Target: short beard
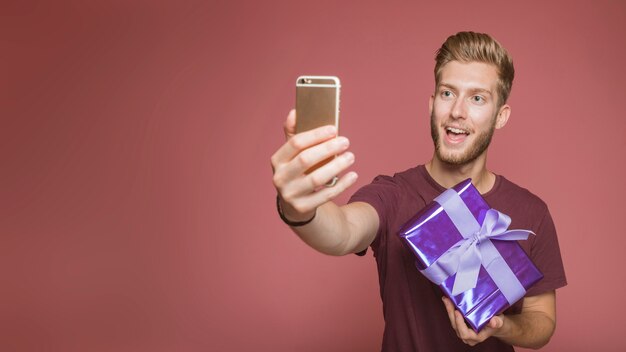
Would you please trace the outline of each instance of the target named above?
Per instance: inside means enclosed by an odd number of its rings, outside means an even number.
[[[438,126],[435,126],[434,117],[431,113],[430,126],[431,124],[431,134],[434,144],[436,154],[439,160],[447,164],[457,166],[465,165],[472,162],[485,152],[491,142],[495,130],[496,120],[496,116],[494,116],[492,124],[488,130],[478,135],[475,141],[464,154],[457,155],[453,153],[448,153],[448,155],[444,155],[441,150],[440,143],[440,136],[438,132]]]

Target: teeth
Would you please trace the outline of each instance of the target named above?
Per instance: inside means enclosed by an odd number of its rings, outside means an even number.
[[[451,127],[447,127],[446,130],[456,134],[468,134],[468,132],[464,130],[459,129]]]

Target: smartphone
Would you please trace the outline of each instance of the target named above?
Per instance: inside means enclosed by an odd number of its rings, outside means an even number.
[[[334,125],[338,132],[339,124],[340,81],[338,77],[332,76],[299,76],[296,82],[296,133],[302,132],[326,125]],[[310,173],[333,159],[333,156],[317,164],[309,169],[306,173]],[[330,182],[332,186],[336,181],[336,177]]]

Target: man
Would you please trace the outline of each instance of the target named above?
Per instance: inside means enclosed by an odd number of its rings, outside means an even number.
[[[512,110],[506,102],[511,89],[514,73],[513,63],[505,49],[489,35],[470,32],[461,32],[448,38],[437,53],[435,71],[436,90],[430,98],[431,129],[435,150],[432,159],[427,163],[391,176],[380,176],[354,194],[347,205],[338,206],[332,200],[356,181],[358,175],[350,170],[332,187],[321,187],[327,182],[348,169],[354,162],[354,155],[348,151],[349,141],[344,137],[337,137],[333,126],[327,126],[295,135],[295,112],[291,111],[285,123],[286,143],[272,156],[273,180],[278,193],[277,203],[281,217],[303,241],[320,252],[335,255],[364,252],[371,245],[377,262],[385,322],[382,351],[463,351],[468,349],[486,351],[513,351],[512,345],[538,349],[548,342],[556,327],[555,289],[567,285],[554,226],[546,205],[535,195],[486,169],[487,150],[495,130],[504,127]],[[545,277],[527,292],[526,296],[503,314],[493,317],[479,334],[468,328],[461,315],[435,285],[416,271],[413,254],[402,243],[396,232],[406,221],[446,189],[469,177],[474,185],[492,207],[512,217],[511,228],[531,229],[536,235],[520,243]],[[334,161],[309,174],[303,172],[331,155],[339,155]]]

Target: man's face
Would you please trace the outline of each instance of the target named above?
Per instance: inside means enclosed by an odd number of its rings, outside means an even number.
[[[493,65],[477,62],[464,63],[452,60],[441,69],[439,82],[434,95],[430,100],[431,126],[431,133],[435,147],[436,157],[446,163],[454,165],[465,165],[475,160],[483,154],[489,145],[495,129],[503,127],[511,109],[506,105],[498,107],[497,87],[498,81],[497,69]]]

